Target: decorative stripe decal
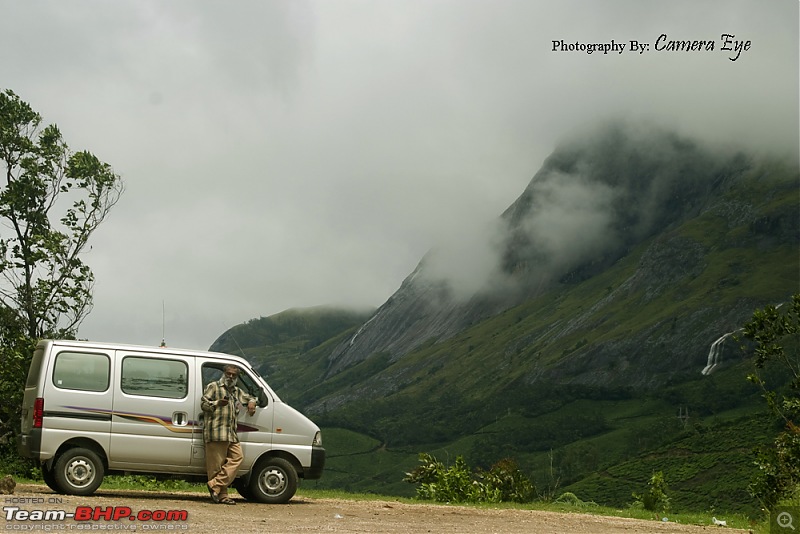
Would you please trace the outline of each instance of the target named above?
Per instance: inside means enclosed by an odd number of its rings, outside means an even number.
[[[171,418],[149,414],[122,412],[118,412],[94,408],[75,406],[62,406],[66,408],[83,411],[85,413],[75,412],[45,412],[44,416],[68,417],[82,419],[110,421],[114,415],[115,416],[144,423],[151,423],[158,424],[171,432],[178,433],[185,433],[200,432],[202,428],[200,422],[191,420],[187,422],[187,425],[179,426],[172,424]],[[237,427],[237,432],[247,433],[250,432],[258,432],[260,428],[238,422]]]
[[[88,420],[111,421],[111,414],[93,413],[67,412],[57,411],[44,411],[43,417],[71,418]]]
[[[156,423],[160,425],[171,432],[178,433],[191,433],[195,431],[195,426],[199,431],[199,425],[194,421],[190,421],[184,426],[177,426],[172,424],[171,419],[148,414],[131,413],[123,412],[118,412],[101,409],[77,406],[66,406],[64,407],[103,415],[110,419],[114,416],[120,417],[131,420],[139,421],[145,423]]]
[[[171,423],[171,419],[166,419],[152,415],[128,413],[114,412],[113,415],[127,419],[147,423],[156,423],[170,431],[176,433],[191,433],[195,431],[195,425],[193,422],[190,427],[188,422],[185,426],[176,426]]]

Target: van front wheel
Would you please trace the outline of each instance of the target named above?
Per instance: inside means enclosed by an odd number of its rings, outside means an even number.
[[[233,486],[243,498],[249,501],[255,500],[249,485],[245,483],[245,479],[241,477],[234,480]]]
[[[91,495],[101,485],[104,475],[103,463],[96,453],[88,449],[80,448],[73,448],[64,452],[56,461],[53,468],[53,476],[55,483],[64,494],[84,496]]]
[[[258,463],[250,479],[250,489],[253,498],[259,502],[271,504],[283,504],[288,502],[295,494],[298,484],[297,474],[292,464],[287,460],[280,458],[270,458]]]

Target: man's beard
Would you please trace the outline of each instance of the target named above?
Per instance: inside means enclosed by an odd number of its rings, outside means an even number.
[[[235,387],[236,383],[236,379],[233,379],[225,378],[224,381],[225,386],[228,388],[232,389]]]

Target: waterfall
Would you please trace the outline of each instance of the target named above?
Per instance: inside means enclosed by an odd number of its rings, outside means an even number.
[[[362,333],[362,332],[368,325],[370,323],[377,318],[380,313],[380,311],[378,311],[378,312],[362,325],[352,337],[349,342],[349,346],[353,346],[353,344],[357,336]]]
[[[722,345],[727,338],[736,332],[743,330],[742,327],[736,330],[725,334],[715,341],[711,346],[706,367],[701,372],[701,374],[706,376],[711,374],[715,367],[721,363],[721,359]],[[775,310],[778,310],[785,303],[781,303],[775,306]]]
[[[730,336],[736,332],[734,331],[725,334],[716,340],[711,346],[708,357],[707,364],[701,372],[702,375],[710,375],[713,371],[721,362],[721,357],[724,341]]]
[[[702,375],[710,375],[715,367],[721,362],[721,358],[722,346],[724,342],[733,332],[725,334],[716,340],[711,346],[708,357],[707,365],[701,372]]]

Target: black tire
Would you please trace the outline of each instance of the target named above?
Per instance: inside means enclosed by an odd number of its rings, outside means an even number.
[[[49,488],[58,493],[61,493],[61,491],[55,480],[54,471],[52,468],[48,468],[44,463],[41,467],[42,475],[44,481]]]
[[[88,496],[94,493],[101,484],[104,476],[104,466],[98,455],[89,449],[81,448],[71,448],[58,457],[54,464],[53,471],[54,482],[60,492],[70,495]]]
[[[271,504],[285,504],[295,495],[298,485],[298,477],[294,467],[289,461],[281,458],[269,458],[259,462],[251,474],[249,488],[253,499],[259,502]]]
[[[249,486],[245,481],[245,477],[241,477],[234,480],[233,486],[244,499],[250,501],[254,501],[255,499],[251,490]]]

